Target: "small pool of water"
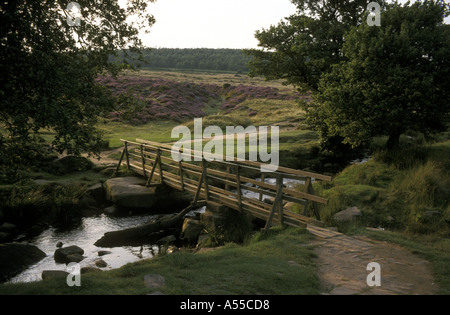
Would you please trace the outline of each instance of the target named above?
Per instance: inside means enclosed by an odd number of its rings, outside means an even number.
[[[53,256],[58,242],[62,242],[64,247],[75,245],[83,249],[85,259],[80,262],[80,267],[95,267],[95,260],[102,259],[108,264],[107,267],[99,269],[108,270],[118,268],[128,263],[137,261],[141,259],[151,258],[158,254],[158,246],[154,245],[145,245],[141,247],[127,247],[105,248],[98,247],[93,244],[107,232],[119,230],[137,226],[144,224],[155,218],[155,215],[146,215],[117,218],[107,216],[103,214],[99,216],[83,218],[79,225],[69,230],[61,230],[54,228],[49,228],[31,240],[27,241],[28,244],[35,245],[48,255],[36,264],[31,266],[23,272],[10,279],[12,283],[38,281],[42,279],[41,275],[43,270],[66,270],[66,265],[55,262]],[[102,250],[112,252],[100,257],[97,253]]]

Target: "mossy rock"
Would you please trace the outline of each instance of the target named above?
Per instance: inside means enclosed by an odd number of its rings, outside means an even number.
[[[66,156],[56,160],[52,163],[49,171],[54,174],[59,175],[89,170],[93,167],[93,163],[88,159],[84,157],[76,156]]]

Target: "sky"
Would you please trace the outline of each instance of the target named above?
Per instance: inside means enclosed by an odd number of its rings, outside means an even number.
[[[256,48],[258,43],[254,36],[255,31],[275,25],[284,18],[296,12],[296,7],[288,0],[159,0],[149,5],[150,12],[154,15],[156,22],[150,29],[150,34],[141,36],[146,44],[151,47],[180,48]]]
[[[158,0],[154,3],[149,4],[149,9],[156,19],[156,23],[151,27],[150,34],[141,36],[145,45],[149,47],[180,48],[233,48],[237,49],[250,48],[257,48],[258,41],[253,37],[256,31],[278,24],[281,20],[295,13],[297,8],[288,0]],[[450,17],[446,19],[446,23],[450,23]],[[399,0],[402,4],[408,0]]]

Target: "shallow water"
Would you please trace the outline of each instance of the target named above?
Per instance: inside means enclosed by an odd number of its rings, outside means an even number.
[[[26,282],[42,280],[41,274],[43,270],[66,270],[66,265],[55,262],[53,256],[56,249],[56,245],[60,240],[65,247],[73,245],[81,247],[84,251],[83,257],[87,257],[79,263],[81,267],[94,266],[95,261],[102,258],[109,266],[100,269],[106,270],[118,268],[128,263],[137,261],[146,258],[151,258],[158,253],[158,246],[154,245],[146,245],[142,247],[131,247],[103,248],[93,245],[104,233],[136,226],[141,225],[156,217],[153,215],[147,215],[118,218],[110,217],[103,214],[99,216],[83,218],[81,223],[77,226],[69,230],[59,230],[55,228],[49,228],[36,237],[25,243],[34,245],[46,253],[46,257],[20,274],[11,279],[10,282]],[[97,252],[101,250],[111,251],[111,253],[100,257]]]
[[[42,271],[47,270],[66,270],[66,264],[55,263],[53,256],[58,242],[62,242],[64,247],[75,245],[81,247],[84,251],[84,258],[80,263],[80,267],[95,267],[95,260],[102,259],[107,263],[107,267],[99,269],[108,270],[118,268],[128,263],[134,262],[144,259],[151,258],[158,254],[159,247],[156,245],[147,245],[135,247],[130,246],[110,248],[103,248],[92,245],[107,232],[120,230],[141,225],[146,223],[158,216],[154,215],[145,215],[125,217],[110,217],[103,214],[95,217],[89,217],[83,218],[80,224],[68,230],[60,230],[52,227],[46,230],[26,243],[36,246],[48,255],[36,264],[31,266],[21,273],[10,279],[12,283],[37,281],[42,280]],[[301,181],[289,179],[284,179],[283,183],[289,187],[304,183]],[[250,198],[258,198],[259,194],[250,191],[243,188],[242,191],[243,195]],[[188,215],[195,215],[196,212],[205,212],[205,206],[189,213]],[[112,252],[100,257],[97,253],[102,250]],[[271,183],[275,184],[275,179],[266,179],[265,182]],[[271,197],[264,195],[262,199]]]

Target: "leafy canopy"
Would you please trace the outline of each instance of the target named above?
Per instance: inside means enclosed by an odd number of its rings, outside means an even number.
[[[320,76],[330,70],[332,65],[343,60],[341,49],[344,42],[344,35],[351,27],[361,24],[368,2],[367,0],[344,1],[340,0],[320,1],[316,0],[291,0],[297,7],[297,13],[288,17],[277,25],[256,32],[255,36],[259,42],[260,49],[248,49],[244,52],[254,58],[249,64],[251,76],[262,75],[269,80],[281,79],[287,84],[291,84],[304,91],[317,90]]]
[[[262,75],[269,80],[279,79],[304,91],[313,91],[314,103],[302,104],[307,111],[308,122],[320,133],[322,152],[336,156],[344,156],[354,148],[363,146],[375,135],[389,135],[388,147],[392,149],[398,145],[400,134],[408,130],[414,130],[427,134],[443,129],[449,106],[449,26],[443,24],[444,18],[449,15],[449,5],[442,0],[427,0],[401,5],[397,2],[377,1],[381,7],[381,26],[369,26],[366,22],[369,1],[349,1],[291,0],[297,7],[297,12],[275,26],[255,32],[261,49],[251,49],[244,51],[254,59],[249,63],[250,75]]]
[[[374,136],[389,136],[388,149],[395,149],[398,145],[400,135],[409,130],[417,131],[427,135],[437,131],[445,130],[450,107],[450,38],[449,25],[443,24],[443,20],[449,13],[449,7],[442,1],[420,1],[410,5],[391,4],[382,14],[382,27],[370,27],[365,23],[353,28],[345,37],[345,42],[342,50],[345,60],[333,66],[331,71],[323,75],[320,80],[314,104],[310,104],[309,111],[311,119],[320,130],[324,131],[323,136],[341,136],[344,142],[356,147],[363,145]]]
[[[78,154],[83,151],[98,153],[101,136],[95,125],[99,114],[108,109],[111,104],[104,89],[96,81],[98,74],[106,71],[115,76],[128,65],[122,61],[111,62],[110,55],[116,55],[118,50],[139,51],[143,46],[138,36],[140,31],[147,30],[154,23],[154,19],[146,10],[149,2],[154,1],[130,0],[123,7],[116,1],[78,0],[80,24],[74,26],[74,13],[69,10],[68,1],[57,0],[43,1],[33,0],[23,1],[0,1],[0,126],[3,130],[0,136],[0,165],[7,169],[16,164],[33,164],[38,155],[36,148],[40,129],[52,129],[56,134],[52,144],[53,149],[59,152],[65,151],[69,154]]]

